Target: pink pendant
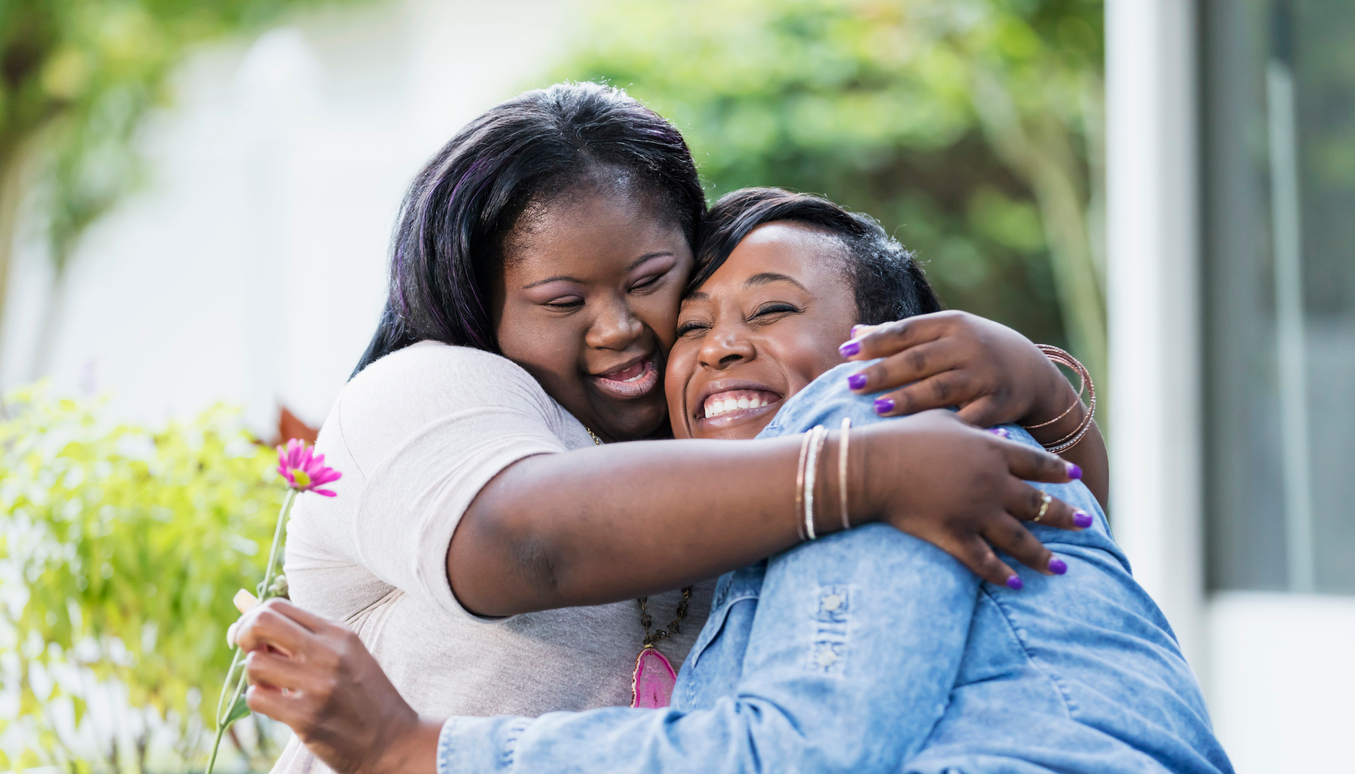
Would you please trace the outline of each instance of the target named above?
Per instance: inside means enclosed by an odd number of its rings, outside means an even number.
[[[638,654],[633,680],[633,694],[632,707],[656,709],[666,707],[671,703],[671,699],[676,680],[676,674],[667,658],[653,647],[646,647]]]

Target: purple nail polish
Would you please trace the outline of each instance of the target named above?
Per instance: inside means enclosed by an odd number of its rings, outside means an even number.
[[[1016,575],[1011,575],[1006,581],[1005,585],[1010,589],[1015,591],[1019,591],[1023,589],[1024,585],[1020,577]]]
[[[1089,527],[1093,524],[1094,520],[1092,516],[1080,510],[1076,510],[1073,515],[1073,521],[1076,526],[1080,528],[1085,528]]]
[[[1082,476],[1082,469],[1078,465],[1071,463],[1066,463],[1068,476],[1071,480],[1080,480]]]
[[[994,434],[1004,438],[1010,438],[1010,432],[1004,428],[989,428],[988,431]]]
[[[1064,575],[1067,571],[1067,566],[1065,562],[1057,557],[1052,557],[1047,566],[1050,571],[1057,575]]]
[[[844,357],[850,357],[859,353],[860,349],[860,344],[855,341],[850,341],[838,347],[840,354]]]
[[[864,373],[849,375],[848,380],[849,388],[853,390],[858,390],[866,387],[867,377]]]
[[[891,398],[885,397],[874,400],[874,406],[877,413],[881,414],[885,414],[892,411],[895,407],[895,401]]]

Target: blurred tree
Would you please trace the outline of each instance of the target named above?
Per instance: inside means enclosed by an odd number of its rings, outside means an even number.
[[[218,408],[158,432],[102,421],[98,401],[58,400],[40,388],[13,392],[0,402],[0,770],[53,766],[75,774],[93,771],[147,771],[149,745],[156,733],[177,754],[179,767],[200,762],[201,748],[232,653],[225,642],[226,627],[238,617],[230,598],[235,589],[252,586],[262,574],[278,508],[285,491],[275,472],[276,453],[251,441],[232,413]],[[235,740],[255,768],[271,765],[273,755],[265,734],[255,733]],[[91,704],[103,706],[100,718],[92,718]]]
[[[947,302],[1004,321],[1038,340],[1067,343],[1098,378],[1105,373],[1106,343],[1102,284],[1100,194],[1103,36],[1101,0],[628,0],[597,3],[580,41],[554,76],[602,80],[624,87],[675,122],[687,136],[713,196],[747,185],[775,185],[824,194],[845,205],[873,214],[919,254]]]
[[[167,101],[167,80],[174,66],[197,44],[227,35],[259,29],[295,9],[340,1],[327,0],[0,0],[0,310],[2,314],[20,204],[30,189],[39,194],[35,202],[42,217],[55,276],[42,336],[51,330],[66,266],[81,233],[135,184],[141,164],[131,143],[151,108]]]

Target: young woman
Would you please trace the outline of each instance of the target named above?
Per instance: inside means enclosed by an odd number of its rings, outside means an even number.
[[[793,507],[798,441],[618,443],[663,435],[669,419],[660,376],[675,338],[679,300],[693,268],[692,247],[705,202],[687,146],[671,125],[616,89],[577,83],[526,94],[491,110],[461,131],[418,175],[403,207],[393,249],[390,304],[372,345],[323,426],[317,447],[343,475],[332,498],[302,499],[289,526],[285,571],[296,603],[353,627],[415,709],[439,714],[531,714],[629,703],[638,653],[650,643],[680,664],[709,608],[711,578],[794,545]],[[1020,479],[1067,481],[1072,469],[1058,458],[970,432],[960,421],[886,424],[864,429],[854,439],[868,461],[848,487],[855,524],[880,520],[944,547],[989,581],[1020,582],[993,547],[1044,574],[1053,556],[1020,523],[1037,516],[1039,495]],[[997,355],[1013,365],[996,384],[987,373],[960,369],[969,383],[936,405],[985,403],[993,421],[1036,423],[1057,416],[1076,399],[1069,385],[1028,342]],[[1054,502],[1043,522],[1073,528],[1073,509]],[[301,747],[291,744],[278,769],[299,771],[309,765]],[[638,608],[627,600],[686,586]],[[870,389],[901,386],[893,372]]]
[[[1049,531],[1043,537],[1060,552],[1056,567],[1070,577],[1056,582],[1031,573],[1032,594],[983,583],[936,548],[878,524],[834,535],[720,578],[714,611],[680,677],[672,706],[666,712],[618,708],[530,717],[418,719],[359,646],[340,656],[347,631],[282,603],[245,621],[240,640],[250,649],[251,705],[289,724],[339,771],[371,774],[451,774],[455,772],[896,771],[1224,772],[1231,768],[1212,731],[1200,692],[1161,613],[1137,585],[1086,487],[1076,483],[1041,487],[1098,514],[1082,532]],[[859,426],[878,420],[868,399],[850,394],[845,378],[858,367],[835,364],[837,339],[828,332],[867,318],[872,305],[906,302],[928,291],[902,250],[875,224],[814,197],[762,189],[726,197],[711,210],[716,235],[701,285],[685,300],[668,368],[668,401],[677,437],[741,439],[798,434],[850,418]],[[862,461],[848,446],[820,454],[828,463],[806,463],[819,482],[811,511],[820,531],[845,515],[834,487]],[[901,422],[947,421],[946,412],[928,412]]]

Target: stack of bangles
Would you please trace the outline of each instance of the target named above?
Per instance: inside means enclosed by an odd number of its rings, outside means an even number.
[[[1087,369],[1074,357],[1062,349],[1049,345],[1041,344],[1037,346],[1051,362],[1067,367],[1078,375],[1080,382],[1076,399],[1066,410],[1053,419],[1038,424],[1022,426],[1029,431],[1055,424],[1063,419],[1076,408],[1081,407],[1084,391],[1088,396],[1088,410],[1076,428],[1063,437],[1049,444],[1043,444],[1044,448],[1053,453],[1061,453],[1077,445],[1084,437],[1092,425],[1096,406],[1096,396],[1094,384]]]
[[[800,451],[796,482],[796,505],[797,533],[802,541],[818,539],[814,522],[814,499],[819,459],[830,433],[820,424],[805,435]],[[849,437],[851,422],[850,418],[844,418],[841,425],[838,460],[838,487],[842,529],[850,529],[848,506],[847,479]]]

